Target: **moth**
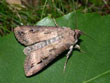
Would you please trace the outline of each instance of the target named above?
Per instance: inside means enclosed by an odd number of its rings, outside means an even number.
[[[41,70],[46,66],[60,54],[66,50],[69,50],[68,54],[67,52],[67,57],[64,68],[65,69],[67,61],[68,58],[74,47],[75,48],[80,48],[78,44],[77,43],[79,38],[82,33],[81,31],[77,29],[73,30],[68,27],[64,28],[60,27],[55,27],[51,26],[53,27],[45,26],[18,26],[20,27],[16,27],[14,30],[15,35],[17,40],[22,44],[26,46],[24,49],[24,54],[26,55],[25,64],[24,62],[24,67],[25,75],[27,76],[31,76],[35,74]]]

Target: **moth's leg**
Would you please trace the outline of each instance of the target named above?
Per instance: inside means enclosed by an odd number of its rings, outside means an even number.
[[[82,50],[78,44],[77,44],[73,47],[79,50],[80,52],[85,53],[86,53],[86,52]]]
[[[66,66],[70,55],[74,47],[73,45],[69,47],[71,48],[68,49],[70,49],[67,54],[66,56],[66,60],[64,66],[64,71],[65,73]]]
[[[73,47],[75,48],[79,50],[80,50],[80,46],[77,44]]]

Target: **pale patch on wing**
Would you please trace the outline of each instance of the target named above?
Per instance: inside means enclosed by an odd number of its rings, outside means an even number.
[[[24,49],[24,53],[25,55],[29,55],[32,51],[39,50],[37,49],[43,48],[43,47],[53,43],[54,42],[59,40],[63,37],[61,36],[56,36],[58,37],[54,37],[48,40],[37,43],[33,45],[29,46]]]

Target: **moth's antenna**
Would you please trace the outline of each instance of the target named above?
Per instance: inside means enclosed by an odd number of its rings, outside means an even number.
[[[83,35],[84,35],[93,40],[96,40],[87,34],[81,31],[80,34]]]

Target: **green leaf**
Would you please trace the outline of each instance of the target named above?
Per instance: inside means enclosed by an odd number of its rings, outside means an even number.
[[[55,24],[53,19],[49,17],[46,17],[40,21],[35,24],[38,26],[55,26]]]
[[[110,39],[110,27],[109,29],[110,23],[110,16],[101,16],[97,14],[85,14],[77,13],[77,22],[74,21],[76,15],[74,13],[70,13],[62,17],[57,18],[56,21],[59,26],[63,26],[73,28],[71,29],[75,29],[75,23],[79,24],[78,25],[78,29],[80,29],[80,30],[93,38],[93,40],[83,34],[80,38],[81,41],[80,42],[81,49],[85,52],[80,52],[76,50],[74,50],[72,55],[69,60],[65,72],[63,72],[63,68],[66,58],[65,54],[60,55],[57,59],[52,62],[51,64],[36,75],[31,77],[26,77],[24,73],[24,68],[23,68],[25,56],[23,52],[23,50],[24,46],[23,46],[19,43],[18,43],[13,34],[13,33],[9,35],[2,37],[0,37],[0,83],[110,83],[110,43],[109,45]],[[47,20],[44,22],[40,22],[43,24],[41,25],[48,23]]]

